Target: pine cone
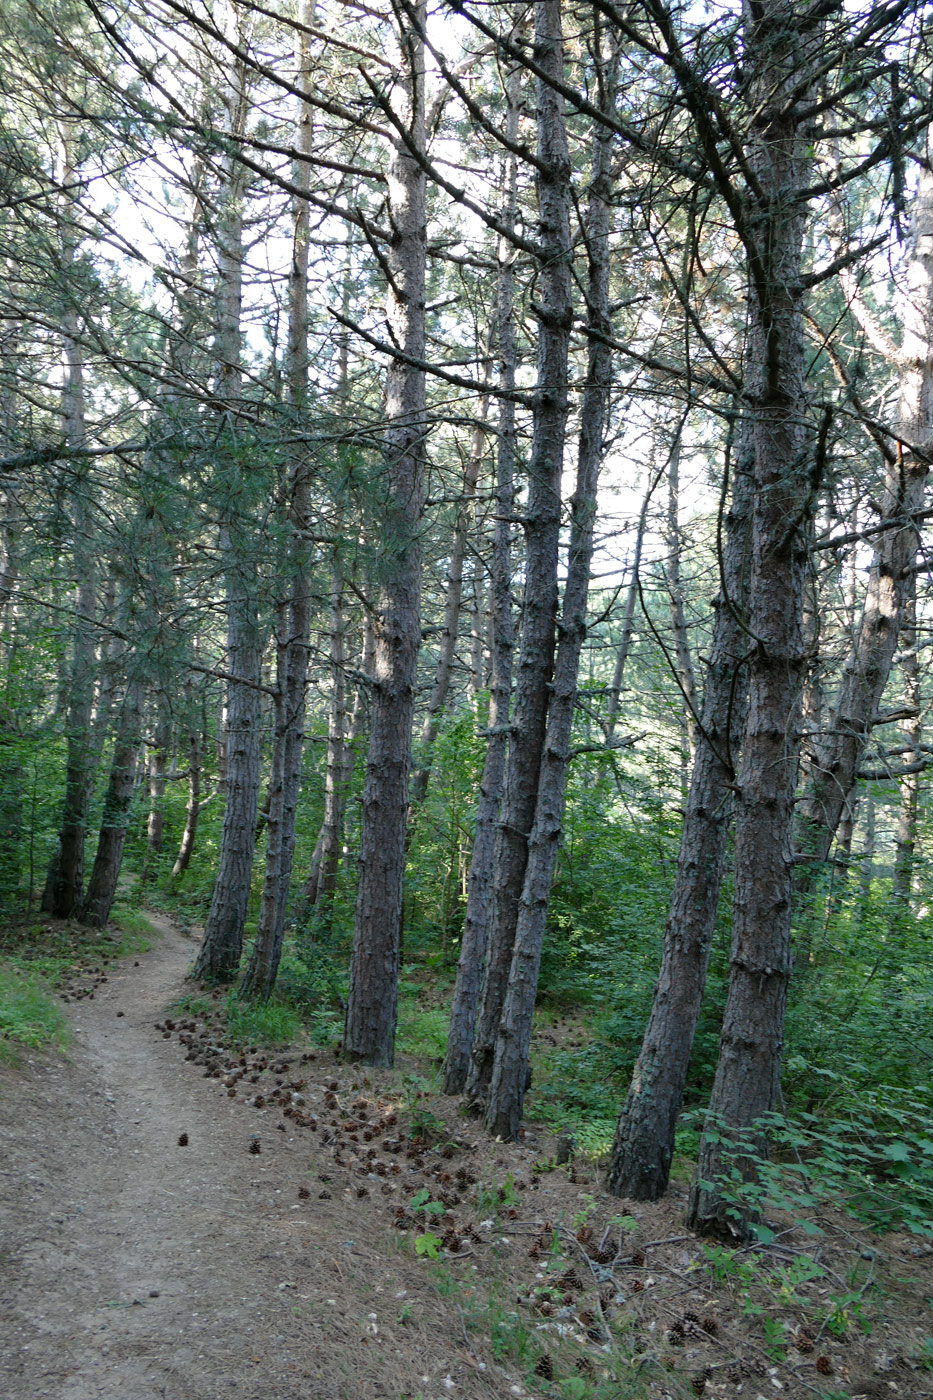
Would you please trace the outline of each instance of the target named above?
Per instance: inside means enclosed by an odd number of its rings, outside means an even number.
[[[825,1355],[821,1355],[817,1357],[815,1364],[816,1369],[821,1375],[833,1375],[833,1365],[829,1358]]]
[[[554,1377],[554,1367],[551,1359],[545,1352],[539,1359],[535,1367],[535,1374],[547,1381],[552,1381]]]

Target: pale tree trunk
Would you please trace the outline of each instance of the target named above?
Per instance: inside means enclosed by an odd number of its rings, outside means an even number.
[[[380,562],[380,592],[375,628],[375,659],[371,731],[363,805],[357,902],[344,1042],[348,1057],[379,1065],[393,1064],[413,710],[420,639],[421,552],[419,530],[423,501],[425,410],[425,373],[412,362],[423,362],[425,351],[425,263],[426,241],[425,174],[400,136],[395,139],[388,177],[388,215],[394,234],[388,253],[389,286],[387,314],[392,340],[411,361],[391,360],[386,385],[384,544]],[[425,149],[423,28],[426,8],[420,1],[399,37],[398,73],[390,96],[394,111],[415,152]]]
[[[811,170],[810,138],[785,95],[789,87],[798,92],[814,42],[814,30],[801,38],[795,22],[799,10],[788,0],[765,0],[745,11],[745,74],[756,117],[749,134],[748,158],[758,184],[746,237],[750,266],[747,393],[753,407],[751,427],[754,468],[748,619],[754,645],[749,664],[749,707],[735,797],[735,885],[729,987],[710,1107],[710,1131],[704,1133],[688,1209],[690,1227],[709,1233],[743,1232],[742,1221],[734,1221],[718,1180],[725,1164],[721,1133],[738,1135],[778,1106],[786,999],[790,968],[790,926],[793,885],[793,809],[798,768],[801,691],[806,658],[803,607],[813,463],[807,450],[806,363],[798,298],[806,207],[799,195]],[[739,1170],[753,1175],[753,1165],[742,1157]]]
[[[193,968],[193,977],[209,980],[232,980],[239,969],[253,865],[260,765],[261,712],[260,697],[262,644],[257,613],[257,580],[245,519],[238,519],[241,467],[230,461],[224,467],[235,478],[228,485],[230,501],[222,507],[220,550],[226,576],[227,665],[230,676],[227,705],[226,798],[218,868],[202,944]],[[225,157],[218,236],[217,316],[214,351],[218,366],[216,394],[224,409],[227,445],[234,446],[233,428],[242,390],[240,313],[242,297],[244,172],[234,156]],[[245,131],[247,107],[246,72],[238,59],[228,72],[225,95],[227,128],[235,137]],[[240,18],[231,6],[227,18],[241,38]]]
[[[691,775],[673,892],[665,933],[661,967],[649,1020],[616,1131],[606,1179],[610,1193],[638,1200],[657,1200],[667,1188],[677,1123],[704,992],[724,868],[731,815],[731,794],[745,719],[747,688],[742,662],[749,643],[742,624],[749,554],[753,464],[746,424],[739,427],[731,500],[722,559],[723,569],[703,698],[698,747]]]
[[[514,635],[511,598],[511,521],[514,511],[514,470],[516,450],[516,417],[514,400],[510,396],[515,389],[516,363],[514,312],[514,248],[502,237],[498,247],[496,324],[499,386],[504,395],[499,400],[496,448],[496,500],[491,566],[491,610],[492,634],[488,737],[475,821],[474,840],[467,882],[465,918],[452,1003],[444,1068],[444,1092],[452,1095],[463,1092],[467,1080],[486,943],[491,916],[496,831],[506,765]],[[507,78],[506,134],[511,143],[517,140],[521,70],[514,65]],[[503,222],[508,230],[514,228],[517,199],[517,171],[515,155],[510,155],[506,165]]]
[[[581,409],[576,482],[570,505],[571,522],[567,572],[534,817],[516,925],[513,950],[485,1106],[485,1127],[490,1134],[510,1141],[518,1134],[529,1073],[532,1024],[552,881],[563,825],[564,804],[581,649],[586,633],[586,616],[597,502],[597,490],[612,374],[609,305],[609,252],[612,134],[605,126],[595,126],[585,233],[589,270],[587,296],[589,341],[586,381]],[[556,103],[548,121],[552,145],[546,147],[554,173],[566,147],[557,126],[564,114]],[[607,54],[600,65],[600,94],[604,108],[611,111],[617,59]],[[549,15],[540,15],[539,43],[546,33],[552,46],[559,38],[559,3]],[[602,22],[597,18],[596,48],[603,48]],[[551,72],[560,75],[559,52]]]
[[[173,883],[188,868],[194,848],[201,803],[200,795],[201,775],[201,751],[200,730],[194,709],[195,700],[193,683],[187,682],[185,689],[187,712],[188,758],[188,793],[185,824],[177,856],[170,876]]]
[[[920,767],[925,762],[922,750],[922,697],[917,645],[916,574],[911,574],[900,635],[901,647],[900,663],[903,680],[903,700],[906,717],[901,727],[903,753],[897,766],[903,771],[899,781],[900,795],[892,887],[892,911],[890,923],[892,936],[901,931],[910,914],[915,851],[918,830]]]
[[[164,695],[159,694],[156,699],[157,716],[148,757],[148,788],[150,800],[150,809],[147,824],[147,842],[149,850],[156,853],[162,853],[164,838],[164,804],[169,743],[171,738],[171,728]]]
[[[325,919],[329,916],[338,878],[346,785],[345,765],[347,744],[346,685],[346,653],[343,566],[339,551],[335,549],[329,625],[331,691],[328,715],[328,732],[325,768],[324,805],[322,823],[302,897],[305,910],[318,907]]]
[[[336,541],[332,553],[332,574],[329,625],[329,663],[331,682],[322,822],[299,903],[298,922],[305,922],[311,909],[317,907],[319,922],[326,926],[330,923],[339,872],[346,796],[352,779],[355,754],[352,747],[359,739],[365,711],[362,687],[357,686],[350,735],[347,731],[346,696],[346,628],[344,560],[341,540],[344,516],[342,508],[337,510],[335,530]],[[344,410],[350,409],[349,334],[345,327],[340,344],[339,397]],[[374,638],[371,618],[368,611],[364,619],[361,670],[365,677],[372,672]],[[353,267],[353,242],[348,232],[343,289],[343,314],[349,318]]]
[[[305,693],[310,647],[310,565],[311,465],[303,452],[291,466],[288,485],[290,595],[282,617],[276,702],[276,731],[264,886],[256,941],[240,993],[245,997],[267,999],[273,989],[281,956],[295,841],[295,823],[304,743]],[[297,420],[306,411],[308,394],[308,314],[309,214],[307,200],[296,194],[293,200],[293,250],[289,289],[289,331],[286,373],[289,402]],[[296,161],[293,178],[300,191],[310,188],[313,133],[311,104],[300,100],[294,144],[305,159]],[[299,36],[299,59],[302,89],[308,92],[312,80],[310,46],[307,32]],[[298,19],[307,29],[314,22],[314,0],[302,0]]]
[[[650,500],[657,483],[657,476],[649,484],[640,509],[632,560],[632,574],[627,591],[620,638],[615,660],[612,681],[609,691],[604,729],[607,741],[612,742],[617,722],[625,670],[634,634],[634,616],[640,588],[640,568]]]
[[[682,694],[690,763],[695,763],[697,749],[697,723],[698,705],[695,675],[690,648],[681,574],[681,539],[679,522],[680,464],[683,422],[676,430],[668,458],[667,559],[667,584],[678,684]]]
[[[43,909],[58,917],[70,917],[78,908],[83,892],[85,836],[92,777],[92,746],[91,719],[94,693],[95,623],[97,596],[96,563],[87,493],[87,471],[80,465],[74,469],[75,485],[72,510],[73,552],[76,586],[70,693],[66,731],[67,741],[65,796],[58,851],[51,864],[42,903]],[[66,442],[79,450],[86,444],[84,366],[75,306],[69,305],[65,313],[63,331],[65,370],[62,405]],[[71,209],[66,207],[62,254],[62,273],[66,276],[74,264],[76,253],[74,233],[69,223]],[[64,140],[62,187],[67,190],[75,173],[68,137]]]
[[[432,689],[420,738],[421,752],[421,766],[414,771],[411,788],[411,802],[414,807],[423,803],[428,789],[431,767],[431,753],[439,731],[441,718],[447,700],[459,632],[463,573],[469,527],[474,510],[474,500],[485,447],[488,398],[484,396],[480,401],[469,454],[464,470],[462,490],[456,518],[448,568],[444,626]]]
[[[913,575],[919,537],[913,518],[923,507],[928,469],[927,451],[933,429],[933,170],[923,165],[916,195],[901,349],[893,354],[900,376],[896,449],[888,454],[882,519],[898,522],[878,536],[858,632],[845,664],[827,739],[819,746],[813,774],[798,821],[797,842],[801,856],[797,879],[798,899],[809,896],[824,864],[828,861],[835,833],[865,754],[889,676]]]
[[[6,372],[0,385],[0,455],[6,456],[14,453],[19,441],[17,414],[17,395],[14,388],[19,350],[20,328],[14,318],[0,317],[0,363]],[[18,577],[18,543],[23,521],[21,506],[12,483],[8,478],[0,482],[0,622],[4,615]],[[7,276],[12,272],[12,268],[7,268]]]
[[[470,574],[470,689],[472,702],[475,710],[478,698],[484,688],[486,679],[484,623],[484,593],[485,571],[483,561],[478,551],[473,551]]]
[[[144,687],[141,679],[131,674],[127,683],[116,734],[96,853],[86,894],[78,914],[80,922],[101,929],[107,924],[117,888],[131,804],[135,788],[136,768],[141,736],[141,705]]]
[[[525,575],[520,646],[507,768],[496,848],[493,908],[483,981],[466,1092],[472,1101],[485,1103],[508,980],[528,856],[528,839],[534,820],[554,653],[561,504],[561,478],[568,407],[567,388],[569,339],[573,316],[572,285],[570,266],[570,168],[562,97],[540,77],[536,84],[540,271],[540,299],[537,373],[525,519]],[[535,60],[547,75],[563,82],[563,46],[559,0],[539,0],[535,7]]]

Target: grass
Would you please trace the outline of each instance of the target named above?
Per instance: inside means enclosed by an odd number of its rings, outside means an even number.
[[[286,1045],[296,1039],[302,1030],[302,1020],[299,1014],[292,1006],[274,999],[264,1003],[251,1004],[240,1000],[235,990],[230,990],[223,1005],[222,1011],[232,1045],[238,1046],[250,1043],[268,1046]]]
[[[39,971],[11,959],[0,962],[0,1061],[17,1062],[20,1048],[37,1049],[46,1045],[64,1050],[69,1040],[69,1027],[65,1015],[54,999],[50,987]]]
[[[71,922],[51,921],[41,917],[7,923],[0,939],[0,1030],[0,1059],[15,1063],[21,1048],[37,1049],[47,1045],[62,1050],[69,1042],[68,1019],[53,996],[60,983],[89,964],[97,965],[149,950],[155,937],[153,928],[141,911],[124,903],[117,903],[109,927],[99,932]]]

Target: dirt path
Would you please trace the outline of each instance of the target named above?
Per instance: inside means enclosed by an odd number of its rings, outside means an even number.
[[[21,1074],[7,1073],[0,1082],[0,1391],[1,1400],[116,1400],[221,1400],[399,1396],[404,1373],[423,1369],[418,1336],[407,1327],[402,1350],[379,1334],[378,1318],[401,1307],[394,1299],[410,1261],[373,1256],[373,1242],[347,1238],[346,1202],[297,1199],[313,1163],[308,1143],[277,1130],[275,1121],[231,1099],[153,1028],[168,1001],[179,992],[195,946],[165,921],[155,920],[162,938],[150,953],[115,966],[93,997],[70,1007],[76,1037],[69,1060],[35,1057]],[[261,1134],[261,1154],[250,1154],[250,1138]],[[412,1394],[425,1377],[414,1375]]]

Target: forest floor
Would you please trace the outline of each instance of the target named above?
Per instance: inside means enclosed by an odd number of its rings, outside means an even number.
[[[627,1397],[904,1397],[933,1397],[933,1380],[919,1353],[933,1329],[930,1251],[913,1236],[876,1237],[847,1217],[827,1221],[817,1242],[784,1220],[776,1247],[736,1253],[701,1244],[681,1228],[685,1185],[654,1206],[606,1197],[593,1164],[554,1165],[554,1138],[532,1126],[518,1145],[490,1144],[449,1098],[425,1092],[416,1065],[364,1072],[311,1045],[272,1052],[218,1045],[218,1020],[184,981],[196,944],[158,914],[149,916],[159,936],[148,952],[110,964],[88,964],[61,990],[74,1031],[67,1056],[31,1052],[0,1070],[0,1395],[7,1400],[399,1400],[493,1400],[512,1395],[537,1400],[623,1400]]]

